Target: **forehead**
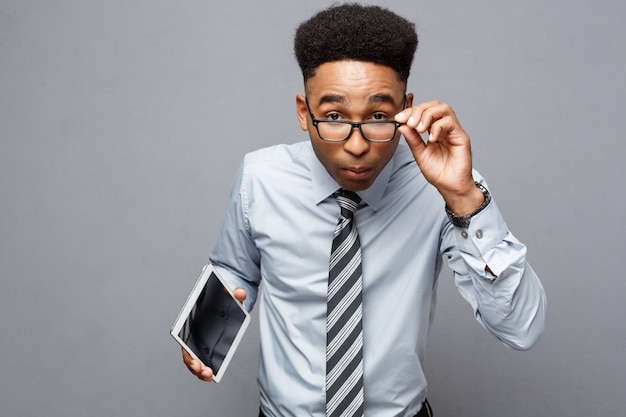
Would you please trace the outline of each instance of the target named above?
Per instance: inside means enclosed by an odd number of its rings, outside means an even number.
[[[381,97],[396,97],[396,100],[401,98],[404,94],[406,87],[405,83],[401,80],[395,70],[383,65],[367,62],[346,60],[325,63],[319,66],[313,76],[308,79],[305,85],[307,95],[316,101],[321,100],[326,101],[329,97],[334,101],[350,102],[355,101],[366,101],[370,102],[380,100]]]

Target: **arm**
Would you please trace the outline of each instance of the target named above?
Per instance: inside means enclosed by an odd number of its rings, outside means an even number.
[[[210,255],[211,262],[227,282],[230,288],[234,288],[233,293],[238,300],[243,303],[244,307],[250,311],[256,299],[260,277],[260,271],[259,266],[260,256],[250,234],[245,215],[246,203],[245,184],[242,165],[237,173],[231,193],[229,206],[226,217],[216,243]],[[213,380],[213,370],[194,359],[183,349],[182,353],[183,361],[189,370],[200,379],[207,382]]]
[[[537,276],[526,261],[526,248],[509,231],[493,200],[481,211],[471,218],[469,227],[457,227],[448,222],[442,236],[442,250],[448,257],[450,267],[455,271],[455,280],[460,293],[474,308],[476,318],[488,331],[508,346],[518,349],[528,349],[535,343],[543,331],[545,316],[545,293]],[[485,200],[484,195],[475,185],[469,137],[460,124],[451,108],[446,104],[433,101],[408,108],[397,115],[396,120],[404,125],[400,128],[425,178],[435,186],[444,199],[449,209],[457,216],[465,216],[476,211]],[[424,143],[419,134],[429,133],[429,139]],[[412,95],[408,95],[409,102],[412,103]]]
[[[244,169],[245,162],[239,169],[232,188],[229,206],[220,232],[215,245],[210,254],[210,259],[212,263],[231,288],[241,288],[245,290],[247,295],[243,306],[250,312],[256,300],[260,278],[260,263],[261,255],[251,235],[247,214],[249,209],[247,184]]]
[[[536,274],[526,260],[526,247],[510,233],[494,201],[492,201],[484,210],[472,218],[469,227],[465,228],[454,227],[449,221],[444,228],[442,238],[442,249],[447,257],[449,266],[454,272],[456,286],[461,294],[472,306],[476,319],[490,333],[507,346],[520,350],[527,350],[535,344],[543,332],[544,328],[546,302],[544,290]]]

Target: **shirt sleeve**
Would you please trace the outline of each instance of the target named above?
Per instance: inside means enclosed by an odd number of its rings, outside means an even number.
[[[526,260],[526,247],[511,234],[493,199],[489,205],[472,219],[468,228],[454,227],[450,221],[443,228],[444,253],[447,257],[449,266],[454,272],[456,285],[460,293],[473,307],[476,318],[486,330],[503,343],[515,349],[524,350],[530,349],[537,341],[544,330],[546,302],[545,292],[537,275]]]
[[[243,163],[238,171],[232,188],[228,210],[216,243],[209,256],[211,262],[232,289],[239,288],[246,289],[247,297],[243,304],[248,311],[252,310],[257,296],[260,279],[260,253],[252,238],[248,221],[248,198],[244,168]]]

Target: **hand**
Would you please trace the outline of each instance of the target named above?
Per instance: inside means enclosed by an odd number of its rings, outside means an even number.
[[[469,137],[460,124],[454,112],[449,105],[435,101],[429,101],[406,109],[396,115],[395,120],[403,124],[399,129],[405,138],[419,167],[427,180],[437,188],[452,211],[458,215],[465,215],[470,213],[482,203],[482,195],[475,185],[472,175],[472,162],[470,142]],[[420,134],[429,133],[427,144],[423,141]]]
[[[182,353],[183,361],[191,373],[193,374],[201,380],[208,382],[211,382],[213,379],[213,372],[211,368],[203,365],[200,361],[193,359],[189,353],[185,349],[181,349]]]
[[[213,379],[213,370],[209,367],[204,365],[199,361],[195,359],[187,352],[181,348],[183,361],[189,371],[201,380],[208,382],[211,382]],[[234,297],[241,302],[243,302],[247,296],[247,294],[245,290],[241,288],[236,288],[233,292]]]

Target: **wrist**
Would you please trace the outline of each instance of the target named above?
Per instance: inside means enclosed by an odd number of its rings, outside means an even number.
[[[470,222],[471,218],[483,210],[488,205],[491,200],[490,192],[483,186],[476,181],[472,191],[472,192],[466,195],[457,195],[449,199],[444,198],[446,202],[445,210],[453,224],[458,227],[468,227]]]
[[[444,199],[447,208],[458,216],[465,216],[471,213],[484,202],[484,194],[475,181],[470,177],[465,184],[456,186],[453,190],[439,189],[440,193]]]

